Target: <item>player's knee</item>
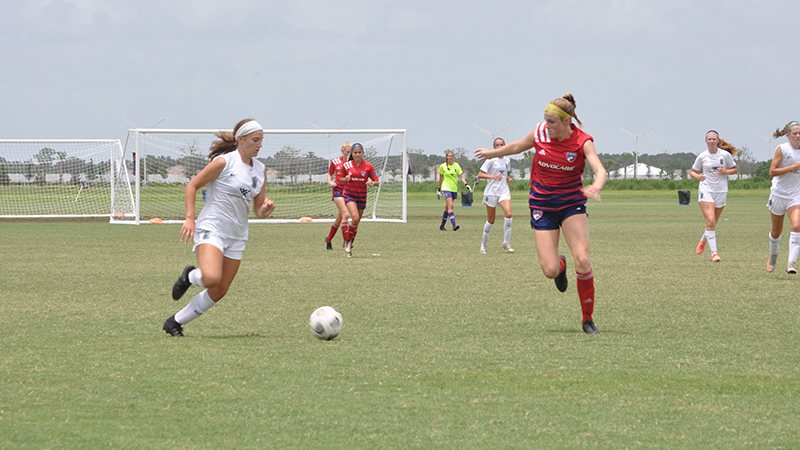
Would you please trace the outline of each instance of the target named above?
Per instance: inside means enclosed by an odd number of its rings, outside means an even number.
[[[591,269],[591,263],[590,258],[588,253],[584,255],[579,255],[575,256],[574,261],[575,267],[577,272],[584,273],[588,273]]]
[[[552,279],[559,275],[560,271],[560,266],[557,264],[553,265],[542,266],[542,271],[546,278],[551,279]]]
[[[792,222],[791,225],[791,232],[796,232],[794,233],[800,232],[800,222]]]
[[[221,281],[221,275],[203,273],[202,279],[203,285],[207,288],[217,288]]]

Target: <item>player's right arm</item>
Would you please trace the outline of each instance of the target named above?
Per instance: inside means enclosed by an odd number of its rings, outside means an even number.
[[[218,177],[225,167],[227,161],[223,158],[217,158],[211,162],[187,184],[185,191],[185,200],[186,218],[181,230],[181,242],[192,242],[194,234],[196,213],[195,206],[197,191],[204,186]]]
[[[783,153],[780,147],[778,147],[775,153],[769,169],[769,176],[772,177],[783,175],[790,172],[800,169],[800,162],[793,164],[793,165],[781,168],[779,167],[782,162],[783,158]]]
[[[480,160],[484,160],[492,158],[517,154],[524,152],[533,148],[536,131],[535,129],[524,138],[507,144],[496,149],[484,149],[482,148],[475,151],[476,158]]]

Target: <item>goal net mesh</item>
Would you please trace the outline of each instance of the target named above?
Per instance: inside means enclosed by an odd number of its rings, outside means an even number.
[[[406,222],[406,199],[407,167],[405,130],[264,130],[264,139],[257,159],[264,163],[267,173],[265,195],[275,202],[276,209],[268,219],[258,220],[250,209],[250,222],[294,222],[309,217],[315,221],[333,221],[338,211],[331,199],[331,189],[327,183],[327,176],[330,160],[341,155],[341,145],[346,142],[362,144],[365,150],[364,159],[374,165],[381,185],[369,188],[363,220]],[[147,221],[158,218],[164,223],[184,221],[185,215],[184,191],[186,184],[208,164],[210,147],[218,130],[132,129],[128,133],[123,150],[124,163],[128,168],[128,180],[118,179],[118,188],[131,184],[138,213],[128,214],[123,205],[114,208],[111,221]],[[198,215],[204,205],[206,189],[201,189],[196,198],[196,210]]]
[[[122,161],[122,148],[119,140],[0,140],[0,218],[94,217],[109,217],[112,213],[112,203],[117,203],[121,213],[133,214],[134,201]]]

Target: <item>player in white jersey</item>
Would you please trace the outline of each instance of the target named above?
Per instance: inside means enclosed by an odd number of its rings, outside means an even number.
[[[274,209],[274,203],[265,197],[264,186],[266,175],[264,164],[256,159],[263,142],[263,127],[252,119],[246,119],[239,122],[232,132],[220,132],[215,135],[221,139],[213,142],[209,156],[211,162],[187,184],[185,191],[186,219],[181,229],[181,242],[193,241],[199,268],[187,265],[173,287],[173,299],[179,300],[192,284],[205,288],[180,311],[166,320],[162,329],[171,336],[183,336],[182,326],[200,316],[222,299],[227,292],[238,271],[249,232],[248,211],[251,201],[256,217],[262,219],[268,217]],[[208,195],[206,204],[195,222],[195,204],[197,191],[208,184]]]
[[[738,151],[733,145],[720,138],[716,131],[711,130],[706,133],[705,139],[708,148],[698,155],[690,171],[690,176],[700,181],[698,189],[698,201],[705,220],[705,230],[696,249],[698,255],[702,254],[707,243],[710,248],[713,263],[721,261],[716,244],[716,226],[726,202],[728,188],[727,183],[727,176],[736,174],[738,169],[733,158]]]
[[[508,253],[513,253],[514,249],[510,245],[510,240],[512,228],[512,216],[509,184],[513,182],[510,176],[510,159],[505,156],[487,159],[481,167],[477,179],[486,179],[487,183],[484,192],[482,204],[486,205],[487,213],[487,221],[484,226],[480,254],[486,254],[489,236],[496,218],[496,206],[500,206],[504,214],[504,238],[502,246]],[[497,149],[505,145],[505,141],[498,137],[493,141],[493,148]]]
[[[773,272],[775,269],[785,214],[789,215],[791,227],[787,273],[792,274],[797,274],[796,262],[800,248],[800,122],[789,123],[781,129],[776,130],[773,136],[777,138],[786,135],[789,141],[777,147],[768,174],[773,177],[772,186],[768,204],[771,213],[772,229],[769,235],[770,245],[770,254],[767,266],[768,272]]]

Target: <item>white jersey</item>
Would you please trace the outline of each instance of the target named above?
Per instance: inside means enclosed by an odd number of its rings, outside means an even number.
[[[782,198],[791,199],[797,199],[800,195],[800,171],[793,171],[779,176],[773,177],[772,183],[771,194]],[[787,167],[797,163],[800,159],[800,150],[795,149],[787,142],[777,147],[776,151],[782,151],[782,160],[779,168]]]
[[[705,180],[700,182],[699,189],[708,192],[728,192],[727,175],[718,175],[717,170],[721,166],[727,169],[737,166],[731,154],[724,150],[718,149],[713,155],[707,150],[698,155],[692,167],[696,172],[705,174]]]
[[[506,156],[487,159],[479,169],[489,175],[502,175],[502,180],[487,179],[487,184],[484,190],[484,196],[501,196],[504,194],[510,194],[507,178],[509,176],[510,168],[510,159]]]
[[[253,167],[244,163],[238,150],[233,151],[216,157],[225,159],[226,165],[218,177],[208,184],[207,201],[196,222],[196,230],[210,231],[222,237],[239,240],[247,240],[249,228],[248,224],[249,208],[252,199],[260,193],[264,186],[265,178],[265,167],[259,160],[252,159]]]

